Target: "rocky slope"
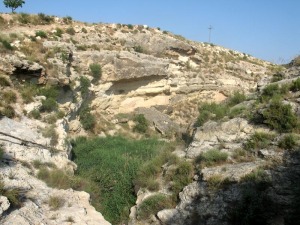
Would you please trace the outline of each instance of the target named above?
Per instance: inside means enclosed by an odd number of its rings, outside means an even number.
[[[70,160],[71,148],[68,138],[91,134],[101,136],[121,134],[133,137],[140,137],[131,130],[135,123],[132,114],[143,114],[150,123],[153,134],[158,132],[164,138],[181,138],[182,134],[190,132],[198,115],[198,103],[206,101],[222,102],[235,91],[241,91],[247,94],[254,92],[258,87],[262,88],[271,80],[270,75],[282,68],[248,55],[210,44],[191,42],[178,35],[145,26],[113,24],[85,24],[66,18],[49,17],[44,15],[2,14],[0,18],[1,33],[0,38],[0,89],[1,97],[0,144],[4,153],[1,166],[3,189],[1,194],[7,194],[7,190],[18,190],[19,205],[10,206],[11,202],[4,196],[0,196],[0,223],[7,224],[109,224],[90,204],[88,194],[70,189],[64,190],[47,187],[37,176],[40,170],[36,164],[41,164],[45,167],[62,169],[73,173],[76,167]],[[203,221],[207,224],[222,224],[228,212],[227,208],[240,199],[239,184],[240,178],[267,162],[264,157],[278,157],[287,163],[283,170],[291,165],[299,165],[291,160],[289,155],[268,150],[259,152],[264,156],[246,162],[232,163],[211,168],[204,168],[196,175],[193,183],[184,188],[180,195],[180,202],[175,209],[161,211],[149,221],[138,221],[134,212],[139,206],[134,206],[131,217],[132,224],[176,224],[185,224]],[[191,161],[200,154],[213,148],[217,148],[230,156],[248,140],[250,135],[259,129],[265,132],[267,128],[259,128],[251,124],[245,118],[234,118],[223,122],[208,122],[196,130],[193,141],[187,149],[179,149],[175,152],[185,160]],[[207,187],[207,180],[221,173],[221,181],[230,176],[230,182],[234,183],[228,190],[217,195]],[[91,121],[92,116],[96,118],[92,128],[88,127],[83,115],[83,109],[88,109],[89,116],[87,120]],[[278,82],[290,82],[298,76],[298,69],[288,71],[291,80]],[[60,207],[54,208],[51,202],[54,198]],[[139,203],[152,193],[138,197]],[[96,74],[91,65],[99,66]],[[294,101],[294,110],[298,110],[298,103]],[[274,194],[282,190],[274,188]],[[244,107],[251,107],[251,102]]]

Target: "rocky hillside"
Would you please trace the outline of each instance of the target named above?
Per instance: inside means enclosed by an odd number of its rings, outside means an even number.
[[[271,126],[264,117],[269,108],[268,101],[280,93],[284,98],[284,105],[291,105],[293,112],[299,113],[299,91],[294,83],[299,73],[296,60],[288,70],[245,54],[210,44],[193,42],[172,33],[143,25],[119,24],[89,24],[73,21],[71,17],[60,18],[43,15],[11,14],[1,14],[0,21],[1,32],[0,37],[0,127],[1,161],[0,202],[1,224],[50,224],[110,224],[89,204],[90,200],[88,193],[81,192],[84,181],[70,181],[72,189],[66,188],[62,181],[65,173],[71,176],[77,168],[72,161],[70,139],[80,136],[102,137],[120,135],[132,138],[150,137],[155,136],[170,140],[184,139],[189,146],[178,145],[175,152],[168,156],[156,173],[155,188],[151,188],[143,181],[134,181],[138,196],[137,205],[131,209],[130,224],[198,224],[230,224],[226,218],[237,219],[239,215],[228,215],[234,204],[243,200],[243,187],[249,184],[241,182],[247,174],[257,171],[261,172],[274,158],[281,166],[266,171],[268,178],[275,174],[281,174],[273,184],[262,191],[262,195],[270,190],[280,199],[280,182],[286,178],[288,183],[294,179],[287,172],[292,166],[298,174],[298,161],[280,147],[280,141],[289,136],[281,133],[297,132],[289,128],[277,131],[279,127]],[[172,196],[171,202],[158,210],[140,212],[151,196],[157,200]],[[268,133],[267,145],[262,148],[250,142],[258,135],[260,140],[261,133]],[[212,163],[202,164],[206,154],[221,155],[222,163],[214,159]],[[218,107],[211,102],[221,103],[224,116],[212,111],[203,113],[204,110]],[[284,202],[279,206],[288,211],[293,197],[292,192],[285,209]],[[266,84],[276,81],[275,86],[266,90]],[[182,181],[180,175],[186,174],[187,180]],[[257,88],[261,90],[261,94],[256,93]]]

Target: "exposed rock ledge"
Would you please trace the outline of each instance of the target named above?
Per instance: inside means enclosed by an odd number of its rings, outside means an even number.
[[[12,211],[8,211],[10,204],[4,196],[0,196],[0,224],[7,225],[28,225],[45,224],[49,225],[53,224],[70,224],[70,221],[75,221],[71,224],[86,225],[109,225],[110,223],[105,220],[101,214],[94,209],[90,204],[90,195],[84,192],[75,191],[71,189],[65,190],[59,190],[48,187],[45,183],[34,176],[35,170],[30,164],[35,160],[42,162],[54,163],[57,167],[69,170],[73,170],[75,165],[72,165],[72,162],[68,160],[67,148],[56,147],[61,150],[57,154],[53,154],[47,147],[48,139],[43,137],[39,131],[39,126],[46,126],[43,123],[36,121],[23,118],[20,122],[14,121],[4,117],[0,122],[1,133],[8,135],[0,135],[0,143],[4,149],[3,162],[0,171],[6,189],[18,189],[22,194],[22,204],[20,208]],[[55,210],[51,209],[48,203],[51,197],[56,197],[62,200],[63,204],[59,209]],[[36,142],[37,146],[31,144]],[[25,143],[19,140],[25,140]]]

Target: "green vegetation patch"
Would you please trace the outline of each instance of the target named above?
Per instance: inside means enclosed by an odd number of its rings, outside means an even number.
[[[291,87],[290,90],[294,92],[299,91],[300,91],[300,78],[299,78],[294,81],[293,82]]]
[[[212,102],[214,103],[202,103],[199,107],[199,112],[200,114],[198,118],[197,119],[196,126],[201,126],[206,122],[209,120],[219,120],[223,118],[226,114],[229,109],[227,105],[223,104],[219,104]]]
[[[106,219],[110,221],[113,224],[117,224],[121,222],[125,223],[127,220],[130,208],[135,204],[135,199],[133,181],[136,177],[138,171],[142,164],[150,160],[160,151],[167,147],[167,143],[155,139],[131,140],[120,137],[113,137],[88,139],[81,137],[73,141],[73,149],[74,161],[78,167],[76,174],[79,177],[87,178],[97,184],[100,191],[101,198],[93,199],[93,205],[102,212]]]
[[[148,122],[143,114],[139,114],[134,117],[135,124],[136,123],[133,129],[133,131],[141,133],[146,133],[147,129],[148,131],[148,126],[149,126]]]
[[[272,139],[273,141],[274,135],[268,133],[262,132],[256,132],[249,138],[245,144],[244,142],[244,148],[248,151],[252,152],[256,152],[258,149],[262,149],[267,147],[269,144],[270,146]]]
[[[168,196],[161,194],[157,194],[153,195],[144,200],[140,205],[137,212],[138,218],[140,220],[144,220],[150,217],[150,215],[155,215],[160,211],[167,208],[171,208],[173,206],[168,197]]]
[[[273,100],[263,112],[262,114],[265,125],[266,124],[271,128],[283,133],[288,132],[290,132],[299,127],[299,122],[297,117],[293,111],[291,105],[287,104],[283,104],[280,100]]]
[[[89,69],[90,67],[91,74],[94,78],[98,80],[101,76],[102,74],[102,70],[101,65],[100,65],[96,63],[92,63],[94,64],[90,64]]]
[[[217,164],[222,163],[226,161],[228,157],[228,154],[219,150],[215,149],[212,149],[205,152],[200,154],[200,155],[196,157],[195,162],[196,164],[201,163],[202,166],[211,166]]]

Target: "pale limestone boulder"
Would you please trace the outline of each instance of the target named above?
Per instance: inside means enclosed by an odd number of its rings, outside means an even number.
[[[226,122],[220,123],[212,121],[205,123],[202,127],[198,128],[194,136],[194,140],[186,150],[186,156],[189,158],[193,158],[197,157],[200,153],[204,152],[210,149],[218,148],[221,143],[223,145],[227,143],[239,143],[238,145],[234,145],[235,148],[241,146],[243,140],[246,140],[250,134],[254,132],[253,126],[249,124],[247,120],[240,118],[235,118]]]
[[[3,212],[5,212],[8,208],[9,210],[10,204],[10,203],[8,199],[6,199],[8,198],[4,196],[0,196],[0,217],[2,216]]]

